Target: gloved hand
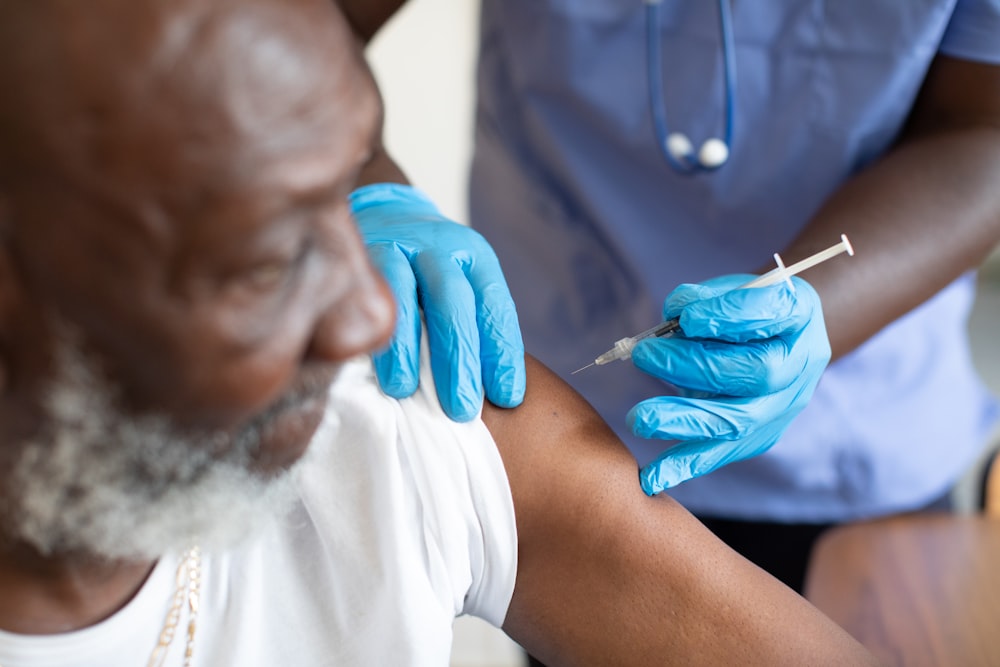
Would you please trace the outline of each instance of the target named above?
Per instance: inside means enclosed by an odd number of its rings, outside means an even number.
[[[819,297],[809,283],[793,276],[794,292],[784,283],[760,288],[736,289],[754,276],[732,274],[697,285],[681,285],[667,297],[663,309],[665,320],[679,316],[683,336],[645,339],[631,353],[635,366],[678,387],[682,395],[652,398],[633,406],[627,417],[628,427],[639,437],[679,440],[656,460],[643,468],[640,474],[642,488],[649,496],[732,462],[758,455],[772,446],[807,403],[829,361],[831,353]]]
[[[421,328],[420,307],[426,321],[432,371],[440,403],[450,418],[464,422],[478,414],[485,393],[491,402],[504,408],[521,404],[525,389],[524,351],[515,308],[496,256],[484,238],[472,229],[444,218],[426,196],[410,186],[384,183],[360,187],[350,195],[351,208],[374,263],[381,269],[396,297],[398,313],[395,332],[388,348],[373,356],[376,372],[382,391],[398,399],[411,395],[418,386]]]

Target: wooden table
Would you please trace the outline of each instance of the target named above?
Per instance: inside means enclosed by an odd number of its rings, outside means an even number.
[[[837,528],[823,536],[815,549],[806,584],[806,597],[876,654],[888,665],[934,665],[962,667],[1000,664],[1000,519],[944,514],[916,514]]]

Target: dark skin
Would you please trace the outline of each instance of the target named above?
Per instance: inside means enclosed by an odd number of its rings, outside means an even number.
[[[896,319],[926,301],[965,272],[979,266],[1000,241],[1000,139],[1000,67],[942,56],[936,57],[913,108],[907,128],[887,155],[839,188],[781,255],[792,263],[827,247],[844,232],[859,252],[848,262],[827,262],[802,273],[821,296],[833,360],[848,353]],[[398,0],[337,0],[361,40],[369,40],[392,14],[406,2]],[[761,266],[761,273],[774,265]]]
[[[894,148],[874,165],[847,183],[828,201],[784,254],[790,258],[804,257],[822,248],[831,239],[845,232],[859,252],[850,262],[831,262],[816,267],[803,275],[814,285],[821,296],[834,358],[851,351],[893,320],[920,305],[966,271],[978,267],[1000,241],[1000,121],[1000,67],[938,56],[934,61],[913,108],[907,128]]]
[[[3,107],[0,195],[6,221],[0,256],[0,340],[8,383],[0,400],[0,458],[14,459],[24,433],[44,433],[44,423],[7,421],[21,408],[40,420],[38,389],[51,374],[54,331],[45,315],[53,310],[80,330],[84,341],[137,411],[153,408],[185,424],[235,430],[294,388],[302,376],[376,349],[390,336],[394,309],[386,287],[369,263],[344,201],[377,150],[379,113],[376,91],[343,20],[326,0],[259,0],[233,2],[104,0],[55,6],[39,1],[0,11],[0,24],[14,27],[0,42],[41,58],[5,58],[1,82],[26,90],[20,110]],[[872,664],[871,655],[807,602],[723,545],[668,497],[648,498],[637,485],[635,460],[581,398],[539,364],[529,362],[528,398],[514,411],[487,406],[482,417],[496,440],[510,479],[519,536],[519,563],[514,597],[503,628],[549,664]],[[29,635],[85,628],[118,611],[140,588],[154,563],[109,562],[96,555],[65,553],[42,555],[4,530],[0,521],[0,629]],[[299,457],[311,434],[278,420],[254,465],[265,475]],[[94,98],[108,103],[87,139],[57,133],[78,119]],[[166,27],[197,26],[173,53],[159,37]],[[133,83],[155,84],[160,113],[146,113],[139,101],[151,92]],[[64,98],[68,80],[85,72],[104,73]],[[185,67],[196,61],[209,78],[201,86]],[[44,240],[56,237],[87,252],[67,252]],[[153,64],[176,58],[161,81]],[[211,132],[195,132],[196,119],[212,119]],[[255,69],[255,55],[267,54],[267,68]],[[137,36],[135,45],[108,37],[125,34]]]
[[[635,459],[583,399],[538,362],[528,359],[528,392],[521,407],[509,411],[487,406],[482,417],[496,440],[510,479],[515,505],[518,535],[518,569],[514,596],[502,629],[546,665],[730,665],[875,664],[875,660],[806,601],[724,545],[680,505],[665,495],[647,497],[635,482]]]

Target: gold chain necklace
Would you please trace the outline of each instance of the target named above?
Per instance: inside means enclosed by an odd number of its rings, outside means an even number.
[[[196,624],[200,603],[201,569],[201,549],[196,545],[188,549],[183,555],[177,569],[175,577],[176,585],[171,606],[167,613],[166,618],[157,643],[147,663],[147,667],[162,667],[167,651],[173,640],[180,622],[181,613],[186,599],[189,617],[187,628],[184,667],[191,667]]]

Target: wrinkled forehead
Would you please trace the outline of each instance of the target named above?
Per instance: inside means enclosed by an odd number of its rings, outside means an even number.
[[[378,117],[378,101],[349,30],[330,0],[14,0],[2,11],[1,45],[0,85],[16,93],[0,104],[0,147],[7,153],[8,174],[55,171],[80,190],[112,190],[115,199],[145,198],[190,192],[183,184],[225,187],[264,180],[285,161],[314,153],[325,156],[333,172],[365,151]]]

